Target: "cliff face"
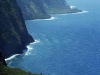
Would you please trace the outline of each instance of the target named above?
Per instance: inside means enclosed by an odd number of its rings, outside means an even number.
[[[50,16],[45,12],[44,7],[41,0],[17,0],[17,2],[21,9],[23,14],[23,16],[25,20],[36,19],[41,19],[50,18]]]
[[[29,34],[26,28],[22,15],[21,11],[18,6],[15,0],[0,0],[0,48],[2,51],[4,57],[6,58],[12,55],[12,54],[21,53],[22,53],[22,50],[26,48],[25,46],[31,42],[34,41],[33,39]]]
[[[75,9],[71,9],[69,5],[67,4],[66,0],[42,0],[43,2],[43,4],[47,13],[50,14],[59,14],[72,13],[81,12],[81,10]]]
[[[59,14],[72,13],[81,12],[81,10],[75,9],[71,9],[69,5],[67,4],[66,0],[17,0],[18,4],[20,7],[22,11],[24,19],[26,20],[35,19],[42,19],[49,18],[51,17],[47,14]]]
[[[3,65],[7,66],[3,56],[2,57],[1,49],[0,51],[0,66],[5,66]]]

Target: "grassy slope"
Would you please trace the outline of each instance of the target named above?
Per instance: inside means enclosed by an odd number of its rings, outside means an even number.
[[[0,66],[0,75],[43,75],[41,74],[31,74],[33,73],[23,71],[19,69],[11,68],[3,66]]]

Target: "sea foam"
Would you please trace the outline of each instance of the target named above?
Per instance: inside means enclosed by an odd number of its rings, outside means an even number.
[[[36,19],[31,21],[36,21],[45,20],[49,20],[47,21],[52,20],[56,20],[58,18],[54,17],[52,17],[48,19]]]
[[[72,9],[76,8],[76,6],[70,6],[71,10]]]
[[[70,13],[73,14],[79,14],[88,13],[88,11],[87,11],[83,10],[85,11],[74,13]]]
[[[27,44],[27,49],[28,49],[25,53],[25,55],[28,55],[32,52],[30,52],[33,48],[32,49],[32,45],[39,43],[40,43],[40,40],[35,40],[35,42],[31,43],[28,45]],[[14,55],[13,55],[5,59],[6,62],[12,60],[18,56],[22,54],[16,54]]]
[[[38,40],[34,40],[36,41],[29,44],[31,45],[35,44],[40,43],[40,40],[39,39]]]
[[[46,20],[56,20],[58,18],[54,17],[49,18],[51,19],[43,19]]]
[[[72,13],[60,14],[58,15],[66,16],[64,15],[75,14],[81,14],[88,13],[88,11],[85,11],[85,10],[81,12]]]
[[[40,40],[35,40],[35,42],[33,42],[28,45],[27,44],[27,49],[28,49],[25,53],[25,55],[30,55],[32,50],[33,50],[33,45],[38,44],[36,43],[40,43]]]
[[[30,55],[31,54],[31,50],[34,49],[30,46],[32,45],[30,43],[27,47],[27,52],[26,50],[25,55]]]
[[[70,14],[79,14],[88,13],[88,11],[83,10],[82,12],[72,13]],[[70,6],[71,10],[72,9],[76,8],[76,6]]]
[[[10,57],[5,59],[5,61],[8,61],[13,59],[17,56],[21,54],[17,54],[10,56]]]

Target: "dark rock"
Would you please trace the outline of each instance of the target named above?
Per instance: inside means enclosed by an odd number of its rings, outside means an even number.
[[[18,4],[20,7],[22,11],[24,19],[26,20],[39,19],[45,19],[50,18],[50,14],[49,16],[45,11],[43,4],[41,0],[17,0]]]
[[[24,20],[20,9],[15,0],[0,0],[0,48],[2,51],[4,58],[6,58],[14,54],[18,53],[22,53],[24,51],[22,50],[26,48],[26,45],[30,44],[29,43],[34,41],[30,34],[28,32],[26,28]]]
[[[43,2],[43,4],[47,13],[50,14],[61,14],[72,13],[81,12],[81,10],[76,9],[78,10],[72,9],[71,9],[67,2],[65,1],[67,0],[42,0]]]
[[[47,14],[63,14],[70,13],[83,12],[81,10],[75,9],[71,9],[69,5],[67,4],[66,0],[17,0],[18,4],[20,7],[22,11],[24,19],[26,20],[37,19],[44,19],[49,18],[51,17]]]
[[[7,66],[7,65],[5,61],[3,55],[2,57],[1,49],[0,51],[0,66]]]

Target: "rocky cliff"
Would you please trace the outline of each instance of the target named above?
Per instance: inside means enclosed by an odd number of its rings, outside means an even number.
[[[7,66],[7,65],[5,61],[3,55],[2,57],[1,49],[0,51],[0,66]]]
[[[18,4],[20,7],[22,11],[24,19],[26,20],[35,19],[42,19],[49,18],[51,17],[47,14],[60,14],[73,13],[80,12],[82,11],[75,8],[73,9],[69,8],[71,7],[67,4],[66,0],[17,0]]]
[[[81,12],[81,10],[79,10],[75,8],[76,9],[71,9],[67,2],[65,1],[67,0],[42,0],[43,2],[44,7],[46,12],[49,14],[59,14],[72,13]]]
[[[41,0],[17,0],[18,4],[20,7],[22,11],[24,19],[26,20],[37,19],[43,19],[50,18],[50,15],[49,15],[45,12],[43,4]]]
[[[12,55],[12,54],[21,53],[22,53],[22,50],[26,48],[25,46],[31,42],[35,41],[33,39],[28,32],[25,25],[24,20],[22,16],[21,10],[19,8],[15,0],[0,0],[0,48],[2,51],[4,58],[6,58]]]

